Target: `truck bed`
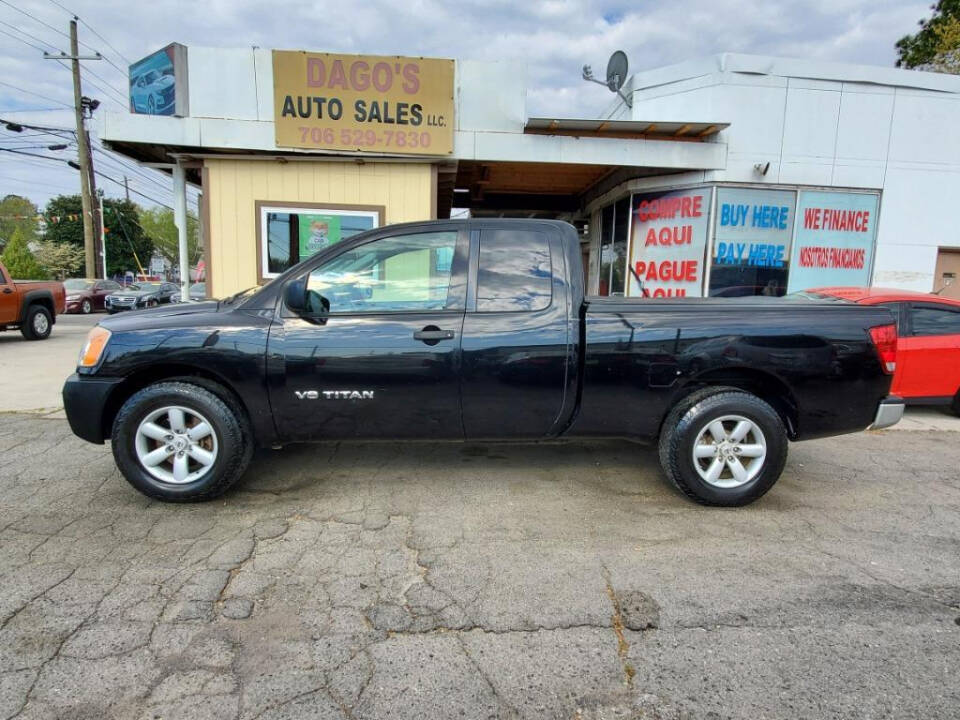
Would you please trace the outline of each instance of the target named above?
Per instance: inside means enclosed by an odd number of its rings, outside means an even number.
[[[873,422],[876,405],[887,395],[890,378],[883,371],[868,328],[893,323],[892,314],[885,308],[799,298],[668,298],[664,299],[588,297],[585,301],[583,381],[581,410],[570,432],[580,435],[623,435],[656,436],[665,415],[680,396],[690,391],[690,386],[728,384],[751,388],[762,397],[775,398],[787,420],[792,440],[863,430]]]

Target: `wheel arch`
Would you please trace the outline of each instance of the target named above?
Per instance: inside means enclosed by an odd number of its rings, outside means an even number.
[[[41,305],[48,311],[51,317],[51,324],[56,323],[56,310],[52,292],[48,290],[35,290],[24,293],[19,321],[22,325],[26,321],[30,308],[36,305]]]
[[[112,391],[105,404],[101,419],[101,428],[104,437],[109,438],[112,433],[113,424],[123,404],[134,394],[145,387],[159,382],[176,380],[195,384],[212,392],[228,403],[232,403],[244,413],[246,422],[253,432],[252,416],[248,405],[227,379],[208,369],[181,363],[169,363],[160,365],[154,365],[132,373],[128,376]]]
[[[795,395],[784,381],[772,374],[764,371],[750,368],[726,368],[706,371],[692,379],[675,397],[661,420],[660,430],[671,408],[691,394],[709,387],[719,387],[735,388],[751,393],[771,405],[783,421],[790,439],[796,439],[798,432],[799,409]]]

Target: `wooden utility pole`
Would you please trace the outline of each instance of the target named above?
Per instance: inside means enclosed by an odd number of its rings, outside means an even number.
[[[77,29],[77,18],[70,21],[70,55],[45,53],[44,57],[48,59],[63,60],[67,59],[71,60],[75,106],[76,135],[78,146],[78,163],[80,167],[81,193],[84,234],[85,260],[85,275],[89,278],[100,277],[98,258],[100,245],[99,238],[102,219],[98,210],[95,197],[96,190],[89,138],[85,124],[85,115],[80,74],[80,60],[98,60],[102,58],[99,53],[93,56],[80,56]]]

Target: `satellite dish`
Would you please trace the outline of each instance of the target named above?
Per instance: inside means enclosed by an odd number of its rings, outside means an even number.
[[[628,60],[626,54],[622,51],[617,50],[613,53],[608,62],[606,77],[606,83],[611,92],[618,92],[626,81],[628,69]]]
[[[626,54],[622,51],[615,51],[611,56],[608,62],[606,77],[606,82],[596,79],[593,75],[590,65],[583,65],[582,70],[582,78],[587,81],[604,85],[612,92],[617,93],[628,107],[632,108],[632,100],[623,94],[621,90],[627,79],[628,63]]]

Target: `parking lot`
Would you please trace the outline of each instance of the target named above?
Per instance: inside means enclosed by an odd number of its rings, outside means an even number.
[[[94,317],[60,320],[50,341],[28,344],[12,333],[0,336],[0,718],[425,718],[456,715],[468,718],[956,718],[960,698],[960,421],[933,410],[914,413],[897,429],[795,444],[782,479],[767,496],[747,509],[723,510],[694,506],[664,484],[653,449],[622,443],[508,445],[377,443],[302,446],[258,453],[243,482],[221,499],[202,505],[174,506],[152,502],[129,487],[114,466],[109,446],[92,446],[73,437],[57,410],[59,388]]]

